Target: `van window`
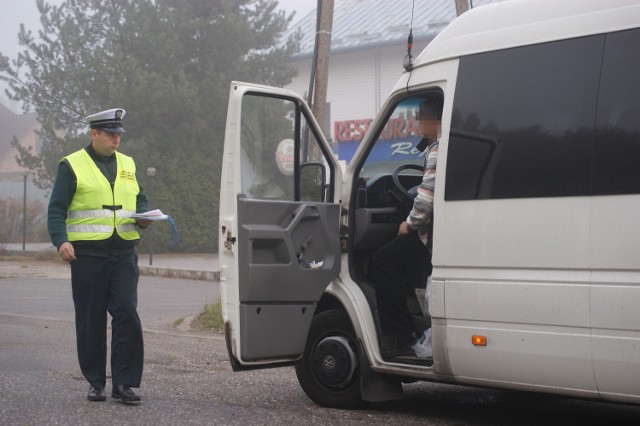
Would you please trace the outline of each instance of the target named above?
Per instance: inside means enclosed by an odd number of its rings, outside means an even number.
[[[599,96],[598,113],[594,151],[594,195],[623,194],[640,193],[640,34],[640,30],[636,29],[607,35]]]
[[[391,173],[398,165],[410,163],[418,165],[424,163],[424,153],[420,152],[416,147],[422,138],[416,113],[419,107],[420,103],[424,101],[424,96],[406,98],[399,102],[389,116],[384,127],[379,132],[377,140],[368,154],[359,176],[365,180],[380,173]]]
[[[589,193],[591,156],[600,70],[605,36],[602,35],[484,53],[461,58],[449,140],[446,180],[445,200],[457,200],[585,195]]]
[[[314,202],[324,198],[324,190],[321,183],[317,183],[317,173],[311,173],[324,170],[323,153],[317,140],[312,132],[308,131],[308,125],[304,115],[294,100],[285,98],[258,96],[248,94],[243,97],[242,106],[242,119],[241,142],[242,150],[241,185],[243,194],[252,199],[261,199],[294,201],[296,194],[295,158],[296,140],[300,145],[299,163],[316,163],[320,166],[314,169],[306,168],[303,174],[303,191],[306,199],[311,198],[308,194],[313,193]],[[309,185],[316,185],[318,190],[307,190]],[[298,192],[302,191],[298,184]]]

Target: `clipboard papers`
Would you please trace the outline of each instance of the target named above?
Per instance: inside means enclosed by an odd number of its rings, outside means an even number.
[[[144,220],[155,221],[167,220],[171,227],[171,234],[172,246],[175,246],[179,244],[180,240],[175,224],[171,216],[164,214],[160,209],[156,209],[147,212],[131,214],[131,218]]]
[[[153,221],[164,220],[169,220],[169,216],[165,214],[159,209],[155,209],[144,213],[136,213],[131,215],[130,217],[136,219],[140,219]]]

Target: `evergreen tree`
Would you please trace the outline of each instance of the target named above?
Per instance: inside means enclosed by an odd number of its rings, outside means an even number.
[[[36,35],[21,26],[18,38],[25,50],[13,61],[0,54],[0,78],[9,81],[9,98],[23,102],[25,110],[35,111],[43,128],[39,136],[42,146],[40,154],[29,151],[14,141],[20,152],[19,162],[34,172],[36,183],[42,188],[51,187],[60,158],[88,144],[87,129],[82,117],[112,107],[126,108],[125,129],[120,150],[136,159],[139,181],[148,194],[153,208],[159,207],[174,218],[182,239],[181,250],[211,252],[217,250],[217,225],[220,171],[230,81],[236,79],[278,86],[286,85],[295,74],[286,61],[298,48],[298,37],[279,45],[279,39],[292,18],[277,9],[277,0],[66,0],[58,7],[49,5],[43,0],[36,0],[43,29]],[[158,171],[154,178],[147,177],[145,171],[152,166]],[[158,235],[169,227],[154,225]]]

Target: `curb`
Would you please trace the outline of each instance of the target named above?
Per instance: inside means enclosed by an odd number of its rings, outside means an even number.
[[[157,276],[167,278],[187,279],[205,281],[220,281],[220,271],[198,271],[157,267],[147,266],[139,266],[140,275],[151,276]]]
[[[140,265],[138,266],[140,275],[151,276],[155,276],[167,278],[185,279],[216,282],[220,281],[220,271],[203,271],[179,269],[175,269],[164,267],[146,266]],[[24,256],[33,254],[35,252],[16,250],[5,250],[0,252],[0,255],[19,256]],[[56,252],[52,249],[52,253]]]

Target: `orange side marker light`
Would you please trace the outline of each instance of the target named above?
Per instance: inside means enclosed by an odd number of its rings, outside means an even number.
[[[477,335],[473,335],[472,338],[472,344],[475,346],[487,346],[487,337],[485,336]]]

